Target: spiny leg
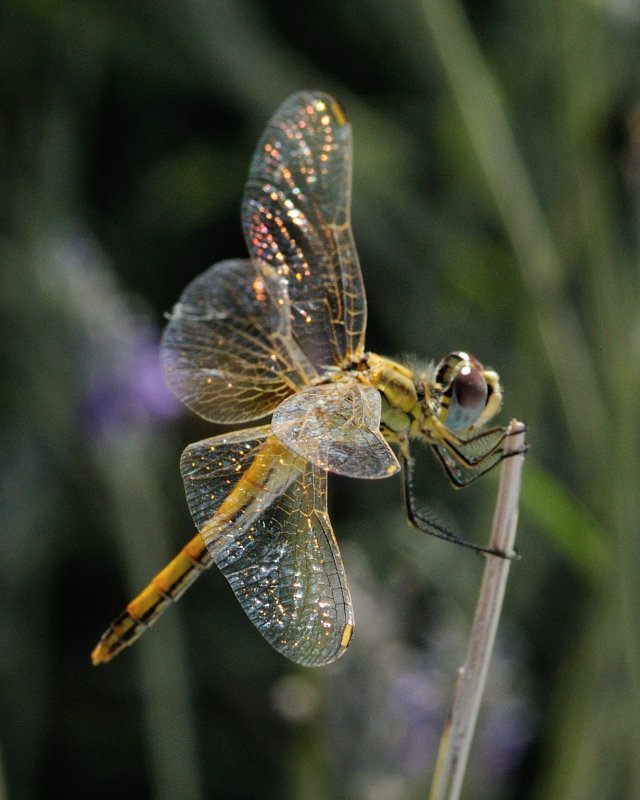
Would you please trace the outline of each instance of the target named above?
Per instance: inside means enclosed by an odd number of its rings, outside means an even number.
[[[455,534],[444,527],[417,509],[412,485],[414,460],[401,451],[401,461],[403,468],[403,485],[405,502],[408,519],[411,525],[421,532],[468,548],[478,552],[510,559],[514,558],[514,554],[508,554],[498,550],[477,544]]]
[[[448,432],[441,437],[441,442],[431,442],[432,449],[452,484],[456,488],[465,488],[490,471],[506,457],[522,453],[523,450],[507,453],[504,449],[504,442],[511,434],[504,428],[494,428],[467,439],[453,436]],[[488,445],[482,450],[471,454],[470,449],[482,447],[482,440],[488,440]],[[524,452],[528,449],[525,445]]]

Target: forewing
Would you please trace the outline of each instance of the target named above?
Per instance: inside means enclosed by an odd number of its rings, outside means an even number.
[[[293,341],[287,304],[278,282],[258,274],[249,260],[230,260],[216,264],[189,284],[174,308],[162,339],[161,360],[169,387],[186,405],[208,420],[222,423],[243,422],[260,418],[270,413],[283,399],[305,383],[314,372]]]
[[[213,558],[229,582],[243,608],[253,623],[274,648],[293,661],[308,666],[324,665],[338,658],[348,646],[353,628],[353,612],[342,561],[327,512],[326,495],[326,474],[291,453],[264,427],[198,442],[189,446],[183,455],[181,467],[191,512]]]
[[[400,467],[397,458],[380,432],[381,401],[378,390],[348,378],[334,383],[309,387],[285,400],[275,411],[272,420],[272,432],[291,450],[323,470],[358,478],[382,478],[394,474]]]
[[[351,165],[352,159],[351,128],[340,105],[330,96],[317,92],[300,92],[286,100],[271,120],[256,149],[244,195],[242,216],[244,232],[250,252],[258,267],[282,279],[289,297],[292,329],[296,340],[310,361],[320,372],[362,354],[366,322],[366,301],[360,268],[350,226]]]

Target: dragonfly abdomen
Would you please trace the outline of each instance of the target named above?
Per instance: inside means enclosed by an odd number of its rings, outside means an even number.
[[[102,637],[92,653],[92,661],[94,665],[107,662],[137,639],[164,611],[172,602],[176,601],[213,562],[201,535],[197,534],[166,567],[157,573],[145,589],[129,603],[125,611],[116,618]]]

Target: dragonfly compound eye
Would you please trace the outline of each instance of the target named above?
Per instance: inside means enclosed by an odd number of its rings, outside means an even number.
[[[473,426],[479,419],[487,404],[489,393],[488,386],[483,374],[482,365],[474,359],[470,358],[461,362],[460,366],[448,389],[447,394],[449,401],[444,420],[447,427],[451,430],[464,430]]]

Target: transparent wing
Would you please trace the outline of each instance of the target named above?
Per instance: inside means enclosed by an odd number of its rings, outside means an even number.
[[[333,383],[307,388],[286,399],[275,411],[272,420],[272,432],[291,450],[323,470],[358,478],[382,478],[393,474],[400,469],[397,458],[380,432],[381,401],[379,391],[348,378]]]
[[[267,415],[286,397],[308,381],[314,372],[293,341],[287,304],[278,282],[256,274],[255,267],[247,260],[230,260],[216,264],[189,284],[173,310],[161,342],[161,360],[169,387],[187,406],[208,420],[225,423],[250,421]]]
[[[366,298],[359,264],[350,226],[351,163],[351,128],[340,105],[329,96],[318,92],[301,92],[286,100],[271,120],[256,149],[244,195],[242,215],[244,232],[250,252],[257,266],[280,277],[284,282],[290,303],[291,323],[295,338],[311,363],[322,373],[329,367],[342,364],[346,358],[359,357],[363,352],[366,321]]]
[[[190,445],[183,454],[181,465],[190,510],[212,556],[230,584],[243,608],[255,626],[274,648],[293,661],[309,666],[324,665],[338,658],[348,646],[353,628],[353,612],[342,561],[327,512],[326,474],[288,451],[265,426],[210,439]]]

